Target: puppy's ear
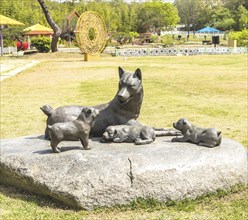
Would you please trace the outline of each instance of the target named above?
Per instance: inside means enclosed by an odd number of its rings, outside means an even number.
[[[121,78],[122,74],[123,76],[124,70],[120,67],[118,68],[119,74],[119,78]]]
[[[89,108],[83,108],[82,113],[84,113],[87,118],[91,113],[92,115],[92,110]]]
[[[116,135],[118,134],[116,128],[114,132],[114,137],[118,136]]]
[[[86,112],[89,116],[92,112],[92,109],[88,108],[86,111]]]
[[[186,118],[183,118],[182,121],[182,122],[185,126],[188,122]]]
[[[135,72],[135,75],[140,79],[138,80],[142,80],[142,74],[140,69],[138,68]]]

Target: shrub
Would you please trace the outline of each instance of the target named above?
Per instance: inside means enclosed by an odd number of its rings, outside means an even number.
[[[130,38],[131,38],[129,34],[124,32],[118,32],[114,34],[110,37],[119,43],[120,45],[124,45],[125,43],[130,42]]]
[[[238,47],[239,46],[248,46],[248,30],[246,29],[243,30],[239,32],[230,32],[228,36],[230,38],[228,39],[237,40]]]
[[[164,45],[165,46],[172,46],[174,43],[174,41],[171,35],[165,35],[161,37],[161,41]]]
[[[31,41],[31,43],[32,41],[31,46],[37,47],[35,48],[40,52],[49,52],[50,50],[51,41],[49,37],[34,37],[36,38],[32,38]]]
[[[150,43],[157,43],[159,38],[157,37],[159,36],[153,35],[151,36],[150,37]]]
[[[136,32],[129,32],[130,37],[135,38],[139,37],[139,34]]]

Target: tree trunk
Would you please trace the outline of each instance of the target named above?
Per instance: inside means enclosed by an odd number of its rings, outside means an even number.
[[[187,30],[189,36],[190,33],[190,24],[187,24]]]
[[[47,8],[43,0],[38,0],[39,3],[45,15],[47,21],[51,28],[53,29],[54,33],[52,38],[51,47],[52,52],[54,52],[58,51],[58,49],[57,44],[60,36],[62,32],[61,30],[51,17]]]

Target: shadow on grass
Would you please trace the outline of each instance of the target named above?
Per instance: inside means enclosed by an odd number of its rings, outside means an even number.
[[[0,184],[0,193],[7,197],[14,199],[18,199],[19,200],[30,203],[35,203],[37,206],[42,207],[47,207],[55,209],[72,210],[77,210],[79,209],[74,209],[71,207],[67,206],[61,202],[59,202],[59,201],[47,196],[43,196],[32,193],[19,189],[15,188],[15,187],[3,184]]]
[[[52,62],[55,63],[62,63],[69,62],[67,63],[78,62],[83,62],[81,61],[86,62],[84,59],[84,58],[83,56],[81,60],[80,58],[74,59],[70,59],[56,60]]]
[[[196,199],[185,199],[181,201],[173,201],[169,199],[165,202],[160,202],[152,198],[138,198],[126,205],[116,205],[112,207],[100,207],[93,210],[96,213],[103,212],[135,210],[144,210],[149,212],[163,210],[167,208],[172,209],[176,211],[180,211],[189,212],[195,211],[197,205],[204,203],[211,203],[212,200],[218,200],[227,197],[229,198],[231,194],[242,192],[248,192],[248,186],[238,184],[234,186],[228,190],[218,190],[215,192],[211,193],[201,196]],[[0,193],[7,197],[24,201],[24,202],[33,203],[42,208],[48,207],[54,209],[58,209],[76,211],[82,211],[81,209],[69,207],[58,201],[54,199],[47,196],[43,196],[35,194],[30,193],[26,191],[21,190],[11,186],[3,185],[5,184],[0,184]]]

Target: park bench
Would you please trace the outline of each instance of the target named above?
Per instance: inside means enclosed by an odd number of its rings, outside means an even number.
[[[203,39],[202,44],[206,44],[209,45],[213,43],[209,40],[204,40]]]

